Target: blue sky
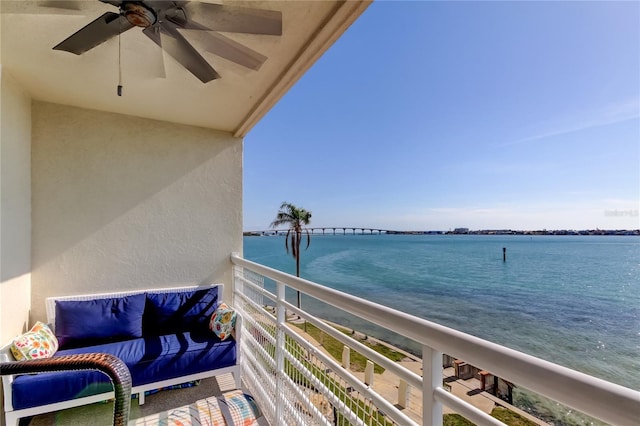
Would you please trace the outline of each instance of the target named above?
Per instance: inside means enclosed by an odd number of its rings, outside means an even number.
[[[637,229],[640,222],[640,2],[577,1],[555,2],[374,2],[347,31],[244,139],[244,230],[267,229],[283,200],[312,211],[312,226],[356,226],[404,230],[448,230],[456,227],[530,229]]]

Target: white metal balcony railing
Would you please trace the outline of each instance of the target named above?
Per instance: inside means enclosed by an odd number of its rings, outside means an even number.
[[[493,343],[261,265],[232,254],[231,259],[234,265],[234,305],[243,317],[243,334],[241,340],[243,379],[256,398],[270,424],[373,425],[414,425],[419,423],[393,403],[388,401],[338,363],[306,341],[286,323],[285,312],[293,312],[349,347],[396,375],[402,383],[398,389],[412,388],[411,394],[420,396],[422,425],[442,425],[444,405],[479,425],[495,425],[501,422],[444,389],[442,373],[442,358],[444,353],[491,372],[497,376],[610,424],[636,426],[640,418],[640,392],[611,383]],[[306,312],[285,301],[286,287],[293,289],[413,340],[422,345],[422,377],[379,354]],[[265,289],[265,280],[275,282],[276,295]],[[276,306],[275,315],[264,309],[266,305]]]

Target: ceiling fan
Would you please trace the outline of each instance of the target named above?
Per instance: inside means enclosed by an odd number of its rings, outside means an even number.
[[[269,35],[282,35],[282,12],[191,1],[145,0],[98,0],[118,8],[118,12],[107,12],[82,28],[58,44],[52,49],[65,51],[80,55],[108,40],[135,27],[140,27],[145,35],[201,81],[205,83],[221,77],[216,71],[178,30],[202,30],[204,48],[210,52],[248,68],[258,70],[267,58],[261,54],[216,32],[226,32]]]

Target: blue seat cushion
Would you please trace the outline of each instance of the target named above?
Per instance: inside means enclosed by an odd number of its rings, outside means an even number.
[[[188,332],[144,338],[87,347],[57,351],[56,356],[98,352],[112,354],[123,360],[131,372],[133,387],[234,365],[236,361],[236,347],[235,340],[220,341],[211,331],[206,332]],[[91,371],[71,371],[18,376],[13,383],[13,405],[15,409],[20,409],[63,401],[109,391],[113,389],[107,376],[99,372]]]

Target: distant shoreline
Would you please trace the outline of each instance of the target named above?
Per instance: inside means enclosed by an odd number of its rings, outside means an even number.
[[[390,234],[412,235],[414,234],[421,235],[613,235],[636,236],[640,235],[640,229],[632,230],[602,230],[598,229],[592,230],[535,230],[531,231],[515,230],[463,230],[444,231],[386,231]]]
[[[338,227],[313,228],[310,234],[315,236],[324,235],[378,235],[382,234],[393,235],[520,235],[533,236],[544,235],[565,236],[569,235],[578,236],[640,236],[640,229],[630,230],[625,229],[609,230],[596,229],[586,230],[509,230],[470,230],[466,228],[459,228],[447,231],[411,231],[381,230],[378,232],[364,232],[370,230],[370,228]],[[288,230],[267,230],[263,231],[244,231],[242,236],[282,236],[286,234]],[[340,232],[332,232],[332,230],[340,230]]]

